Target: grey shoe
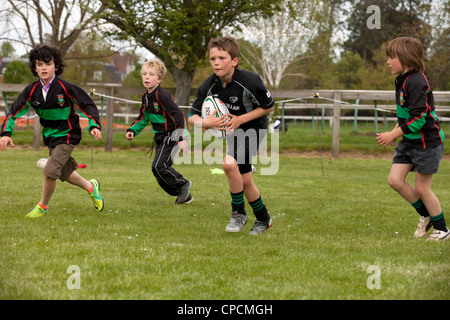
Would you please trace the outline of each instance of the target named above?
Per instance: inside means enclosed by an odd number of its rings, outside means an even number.
[[[420,216],[418,225],[416,230],[414,234],[414,237],[418,238],[422,238],[426,236],[429,230],[432,226],[431,218],[430,217],[426,217]]]
[[[243,227],[246,225],[248,218],[246,214],[241,214],[236,211],[232,211],[231,216],[229,223],[224,231],[229,232],[238,232],[242,231]]]
[[[193,200],[193,198],[190,193],[189,190],[192,186],[192,182],[188,180],[187,181],[180,189],[179,195],[175,201],[175,204],[187,204],[192,202]]]
[[[252,229],[250,230],[249,234],[252,235],[257,235],[262,233],[268,229],[273,225],[273,222],[271,218],[270,217],[268,221],[264,221],[256,220],[254,225]]]

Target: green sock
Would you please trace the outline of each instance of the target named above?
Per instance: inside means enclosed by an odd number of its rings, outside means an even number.
[[[433,217],[432,215],[431,217],[431,221],[434,229],[443,231],[447,232],[446,221],[445,223],[444,215],[443,211],[438,215]]]
[[[411,204],[421,216],[427,217],[430,216],[426,207],[420,198],[415,202]]]
[[[270,217],[266,208],[260,196],[257,200],[250,202],[249,203],[252,208],[257,220],[262,221],[266,221],[270,219]]]
[[[232,209],[233,211],[237,211],[241,214],[246,214],[245,211],[244,195],[244,191],[239,192],[237,193],[233,193],[230,191],[232,202],[231,200]]]

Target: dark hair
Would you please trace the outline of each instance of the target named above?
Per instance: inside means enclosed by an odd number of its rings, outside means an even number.
[[[208,45],[208,49],[217,48],[221,50],[225,51],[229,53],[231,57],[231,59],[233,59],[239,56],[239,46],[236,40],[232,37],[226,36],[227,37],[218,38],[214,39],[214,38],[211,39]],[[238,65],[235,67],[238,68]]]
[[[386,50],[386,55],[391,58],[398,57],[401,64],[406,70],[413,72],[421,72],[421,73],[425,71],[424,54],[424,49],[421,42],[417,39],[412,37],[400,37],[393,40],[387,45]]]
[[[34,76],[38,76],[37,72],[35,71],[36,67],[36,61],[51,62],[49,61],[53,60],[56,68],[55,74],[58,75],[62,74],[65,66],[63,59],[61,55],[61,51],[56,47],[52,47],[47,45],[39,45],[30,51],[29,56],[29,66]]]

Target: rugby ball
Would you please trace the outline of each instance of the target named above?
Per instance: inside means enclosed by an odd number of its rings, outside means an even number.
[[[48,160],[47,158],[42,158],[38,160],[36,165],[37,165],[38,168],[43,169],[45,166]]]
[[[217,118],[223,115],[229,114],[229,111],[226,105],[219,98],[211,96],[207,96],[203,102],[202,107],[202,118],[205,119],[209,117],[216,109],[217,111],[216,116]],[[227,133],[228,132],[216,129],[207,129],[210,134],[216,138],[222,139],[226,137]]]

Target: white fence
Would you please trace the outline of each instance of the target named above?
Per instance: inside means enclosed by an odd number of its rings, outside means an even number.
[[[380,121],[396,121],[394,91],[356,90],[304,90],[286,91],[278,90],[272,92],[272,96],[276,99],[278,116],[282,122],[281,128],[284,128],[284,121],[291,120],[318,121],[319,116],[322,121],[328,121],[332,127],[332,157],[339,158],[339,148],[340,126],[342,120],[353,120],[356,126],[357,121],[374,121],[375,125]],[[116,86],[93,86],[83,88],[88,92],[94,92],[93,97],[98,106],[105,129],[105,151],[112,152],[113,122],[114,118],[122,117],[128,123],[136,118],[140,103],[140,97],[145,90],[141,88],[131,88]],[[434,95],[436,110],[441,122],[450,122],[450,117],[444,116],[450,112],[450,92],[434,91]],[[8,98],[2,93],[9,92],[21,92],[26,85],[20,84],[0,84],[0,90],[3,98],[0,104],[0,117],[4,114],[14,97]],[[34,148],[39,150],[39,125],[37,124],[35,129]],[[290,111],[304,109],[314,110],[311,114],[293,115]],[[373,116],[361,116],[357,114],[362,110],[373,110]],[[353,116],[342,116],[343,110],[353,110]],[[187,116],[190,106],[181,106]]]

